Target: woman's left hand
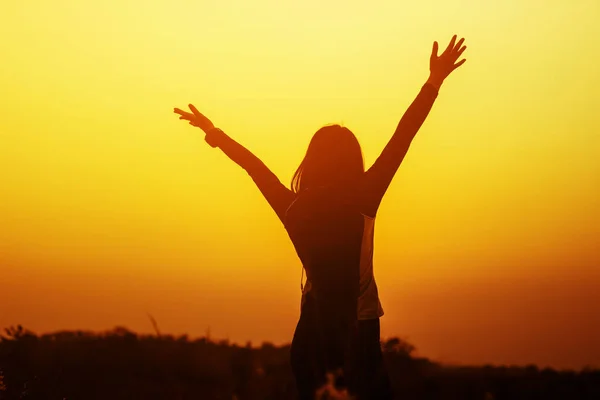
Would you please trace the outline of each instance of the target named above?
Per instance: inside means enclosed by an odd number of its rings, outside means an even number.
[[[179,119],[189,121],[190,125],[192,125],[200,128],[206,133],[207,133],[214,128],[214,124],[205,116],[201,113],[191,104],[188,104],[189,107],[192,113],[184,111],[178,108],[174,108],[174,113],[178,114],[180,115]]]

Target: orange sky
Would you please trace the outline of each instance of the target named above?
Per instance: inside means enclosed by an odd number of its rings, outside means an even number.
[[[596,0],[559,1],[451,2],[344,1],[119,1],[89,2],[11,2],[0,15],[3,60],[0,82],[0,327],[19,323],[37,332],[65,329],[104,330],[120,324],[141,332],[152,331],[146,313],[154,315],[163,332],[203,335],[209,325],[213,336],[239,341],[288,343],[298,318],[300,265],[281,224],[243,171],[205,143],[200,132],[177,120],[171,109],[192,102],[232,136],[251,149],[287,184],[312,135],[323,124],[342,123],[357,134],[369,166],[388,140],[401,115],[426,79],[432,40],[445,42],[455,33],[467,38],[467,64],[450,77],[382,203],[376,227],[375,271],[383,304],[382,335],[407,337],[423,355],[445,361],[468,363],[529,363],[577,368],[590,364],[600,365],[600,92],[600,29],[596,22],[600,7]]]

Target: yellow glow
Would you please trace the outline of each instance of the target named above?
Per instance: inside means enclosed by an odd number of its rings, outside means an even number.
[[[163,330],[201,335],[210,324],[213,334],[243,340],[289,342],[298,315],[300,265],[280,223],[245,173],[218,151],[207,147],[199,131],[177,120],[171,109],[193,103],[229,134],[257,154],[287,184],[313,133],[325,123],[342,123],[357,134],[369,166],[386,143],[401,116],[427,78],[431,42],[438,40],[441,46],[455,33],[467,38],[467,63],[449,78],[382,204],[376,227],[376,274],[384,306],[383,335],[408,335],[425,355],[467,362],[535,362],[577,366],[600,356],[600,347],[552,358],[553,342],[540,349],[512,346],[509,326],[527,325],[533,339],[552,329],[559,343],[589,340],[579,335],[600,335],[600,301],[582,300],[577,293],[598,296],[591,283],[600,283],[600,112],[598,1],[429,1],[425,2],[313,0],[111,1],[37,1],[4,5],[0,23],[3,64],[0,76],[0,269],[0,326],[19,323],[38,331],[71,328],[104,329],[121,323],[140,331],[151,331],[145,312],[153,313]],[[531,315],[567,304],[577,309],[559,328]],[[487,299],[499,297],[524,299],[501,321]],[[470,351],[473,337],[486,330],[486,345]],[[545,290],[561,282],[566,285],[549,297]],[[454,306],[466,319],[447,317]],[[448,332],[457,335],[451,347],[443,339]]]

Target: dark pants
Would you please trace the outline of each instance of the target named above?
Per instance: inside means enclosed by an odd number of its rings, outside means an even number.
[[[355,392],[358,396],[358,400],[390,400],[394,398],[391,387],[391,385],[384,362],[380,342],[380,321],[378,317],[377,319],[363,320],[359,321],[356,354],[358,369],[358,374],[357,381],[352,384],[356,387]]]
[[[359,400],[389,400],[393,398],[389,380],[384,366],[380,343],[380,328],[379,319],[358,321],[358,327],[349,326],[341,319],[331,318],[331,314],[326,318],[320,315],[313,298],[307,296],[292,342],[290,355],[292,368],[295,378],[300,400],[315,400],[315,391],[326,383],[326,373],[336,369],[343,369],[345,373],[345,382],[351,393],[357,395]]]

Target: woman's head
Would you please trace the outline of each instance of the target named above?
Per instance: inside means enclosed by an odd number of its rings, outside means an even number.
[[[293,191],[297,193],[307,188],[321,186],[343,186],[354,181],[364,173],[364,162],[360,145],[354,134],[348,129],[339,125],[329,125],[323,127],[316,132],[311,140],[304,158],[293,177],[291,187]]]

